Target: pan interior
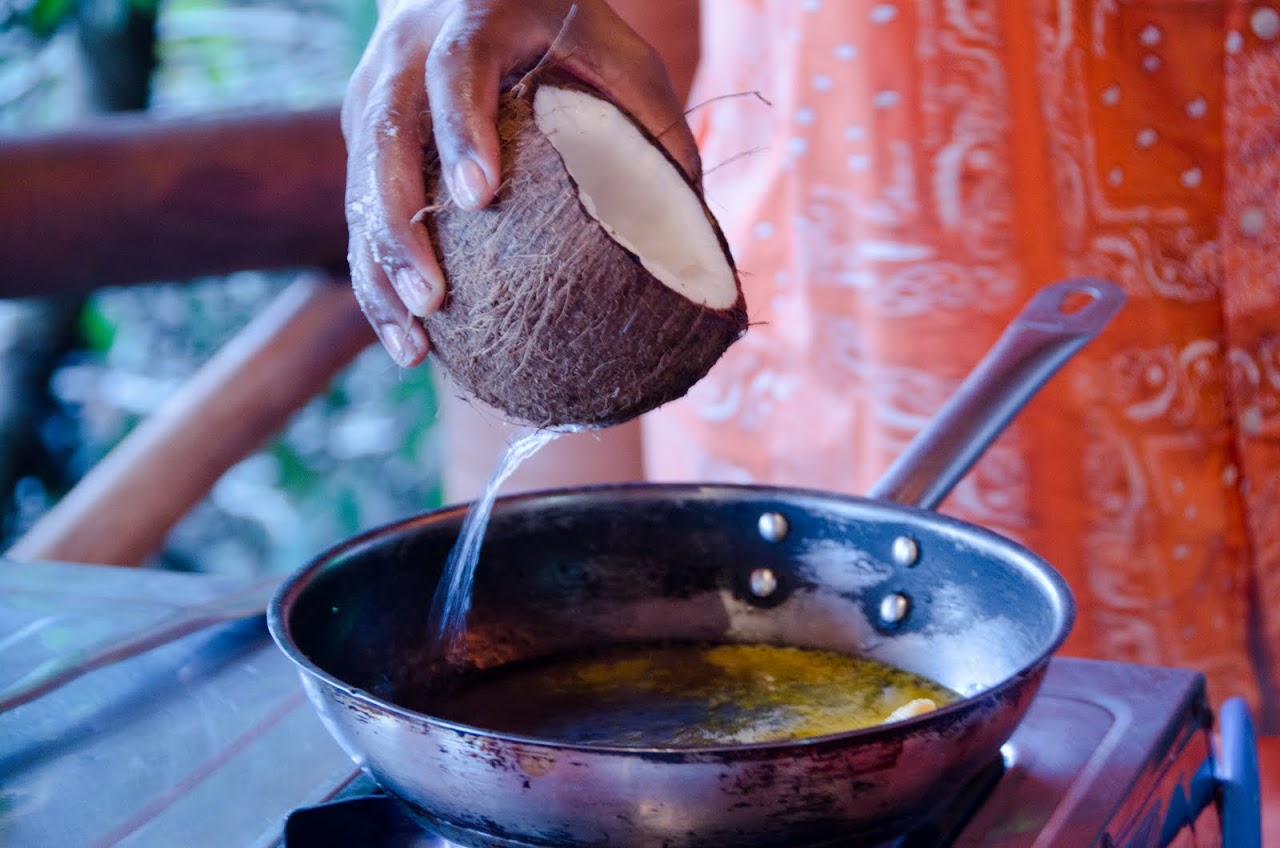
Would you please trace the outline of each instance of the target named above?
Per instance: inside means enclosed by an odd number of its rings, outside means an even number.
[[[965,697],[986,691],[1042,660],[1060,643],[1070,625],[1070,599],[1056,575],[1032,555],[1001,538],[934,515],[855,498],[744,487],[673,487],[643,486],[502,499],[495,510],[477,571],[467,642],[470,668],[477,671],[554,656],[577,655],[608,645],[746,643],[819,649],[872,658],[928,678]],[[405,709],[425,709],[419,693],[433,684],[426,619],[434,587],[461,520],[460,510],[405,523],[360,540],[312,568],[288,611],[288,632],[298,651],[323,674]],[[907,570],[890,564],[893,540],[910,533],[922,550],[921,563]],[[878,613],[888,593],[908,597],[910,612],[900,624],[884,627]],[[766,540],[756,528],[765,513],[785,514],[791,532],[783,541]],[[751,591],[752,576],[764,569],[775,577],[778,589],[763,599]]]
[[[919,715],[954,701],[959,696],[926,679],[864,657],[795,647],[752,644],[663,643],[617,644],[573,654],[514,662],[478,673],[449,691],[402,692],[404,703],[419,712],[505,734],[579,745],[650,748],[689,748],[779,742],[845,733]]]

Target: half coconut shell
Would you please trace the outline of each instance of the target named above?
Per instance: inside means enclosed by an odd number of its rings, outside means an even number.
[[[723,235],[695,186],[667,153],[634,119],[594,92],[558,80],[501,97],[498,128],[502,149],[501,187],[494,202],[484,210],[466,211],[453,206],[434,163],[426,171],[427,194],[438,211],[426,220],[448,283],[444,307],[424,320],[437,358],[460,386],[514,420],[544,428],[601,427],[625,421],[684,395],[746,330],[747,315],[735,269]]]

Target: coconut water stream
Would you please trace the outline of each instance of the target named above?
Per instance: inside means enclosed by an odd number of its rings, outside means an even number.
[[[434,658],[453,668],[461,666],[465,659],[465,631],[475,573],[484,536],[499,488],[516,469],[539,450],[560,435],[559,431],[547,429],[531,429],[513,436],[490,477],[483,492],[468,512],[434,595],[428,624],[434,636]]]

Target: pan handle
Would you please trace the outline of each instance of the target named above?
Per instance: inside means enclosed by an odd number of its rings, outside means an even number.
[[[1080,278],[1057,282],[1038,292],[947,402],[871,489],[868,496],[930,510],[939,504],[1027,402],[1066,361],[1106,326],[1126,301],[1120,287],[1098,279]]]

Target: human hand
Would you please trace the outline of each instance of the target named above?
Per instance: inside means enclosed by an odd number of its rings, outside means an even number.
[[[451,199],[462,209],[480,209],[493,199],[500,171],[496,125],[499,91],[545,61],[603,92],[648,129],[695,180],[701,172],[695,143],[659,56],[602,0],[385,0],[377,27],[350,81],[342,109],[342,126],[348,150],[346,209],[349,232],[349,262],[356,299],[392,358],[406,368],[423,362],[430,342],[419,319],[441,308],[446,286],[426,229],[416,216],[427,205],[422,171],[428,151],[434,146]]]

